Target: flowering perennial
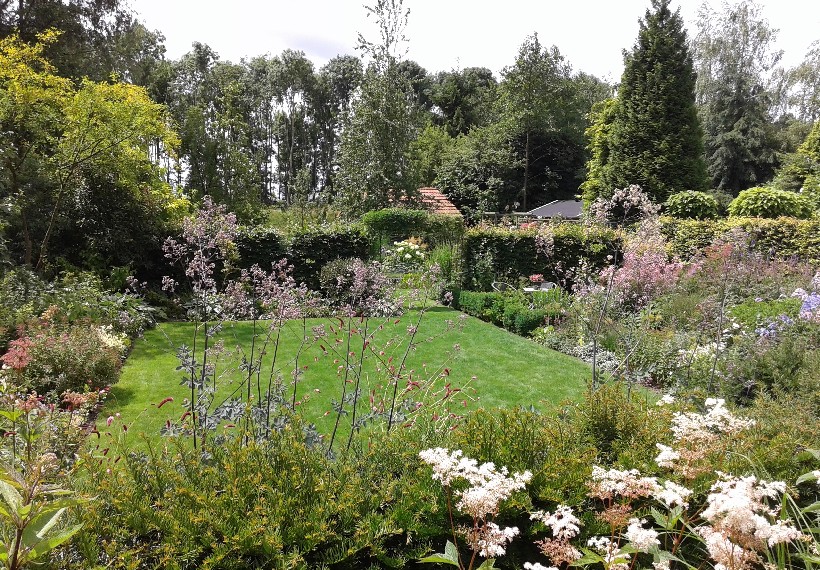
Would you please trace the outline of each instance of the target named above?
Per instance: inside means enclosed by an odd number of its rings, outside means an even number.
[[[464,479],[471,485],[466,490],[454,492],[458,500],[456,507],[473,518],[473,525],[462,531],[473,551],[484,557],[496,557],[504,554],[506,545],[514,537],[520,533],[517,527],[501,528],[490,519],[497,514],[501,502],[510,497],[513,492],[524,488],[533,476],[529,471],[510,475],[504,466],[499,471],[491,461],[480,465],[477,461],[464,456],[460,450],[450,451],[443,448],[432,448],[419,453],[420,458],[433,468],[433,480],[439,480],[450,492],[450,484],[457,479]]]

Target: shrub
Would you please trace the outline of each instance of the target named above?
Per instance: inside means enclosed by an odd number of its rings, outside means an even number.
[[[755,251],[783,258],[795,257],[805,260],[820,260],[820,220],[816,219],[802,220],[791,218],[768,219],[764,218],[743,218],[735,217],[718,220],[680,220],[667,217],[661,219],[662,232],[667,240],[670,253],[686,259],[690,258],[718,239],[723,239],[734,231],[741,230],[749,234],[749,245]]]
[[[404,240],[412,236],[418,236],[433,247],[443,244],[451,244],[458,243],[461,239],[465,230],[463,218],[459,216],[432,214],[425,211],[400,208],[387,208],[382,210],[370,211],[363,215],[361,221],[367,233],[378,238],[377,241],[381,243]]]
[[[321,269],[333,260],[351,258],[367,259],[370,248],[370,243],[368,238],[359,227],[320,229],[294,235],[290,242],[287,253],[288,260],[294,267],[294,277],[297,282],[303,282],[313,289],[318,289]]]
[[[719,205],[717,199],[712,195],[705,192],[689,190],[677,193],[670,196],[665,205],[666,213],[672,217],[686,219],[713,219],[718,217],[719,211]]]
[[[338,259],[327,264],[321,271],[320,278],[323,292],[333,308],[342,310],[346,314],[370,316],[389,316],[400,310],[394,298],[394,288],[381,271],[381,267],[377,262],[366,263],[359,259]]]
[[[785,216],[803,219],[811,217],[813,213],[812,203],[805,197],[793,192],[767,187],[756,187],[742,191],[728,206],[730,216],[774,218]]]
[[[19,390],[53,394],[50,401],[68,391],[80,392],[98,390],[116,381],[121,365],[121,359],[126,347],[126,340],[112,333],[110,328],[80,324],[63,325],[46,322],[28,331],[26,335],[10,343],[9,351],[1,358],[12,369],[11,380]]]
[[[519,277],[541,273],[546,280],[569,285],[567,270],[586,264],[593,270],[600,271],[611,259],[619,256],[622,245],[620,234],[613,230],[604,228],[591,228],[573,223],[561,223],[552,228],[550,248],[538,246],[542,239],[534,229],[512,229],[479,227],[470,230],[466,233],[462,248],[463,262],[463,288],[477,290],[489,290],[492,282],[499,280],[517,282]]]

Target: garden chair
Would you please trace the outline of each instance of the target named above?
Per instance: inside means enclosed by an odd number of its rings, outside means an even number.
[[[492,282],[491,287],[492,285],[493,290],[499,292],[503,292],[510,291],[516,289],[510,284],[505,282],[499,281],[495,281],[497,282]]]
[[[553,289],[557,287],[556,283],[547,281],[543,282],[541,282],[539,289],[541,291],[547,291]]]

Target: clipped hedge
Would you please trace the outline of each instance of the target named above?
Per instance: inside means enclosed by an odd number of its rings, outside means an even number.
[[[272,264],[286,258],[294,267],[294,276],[297,282],[304,282],[313,289],[319,289],[321,268],[336,259],[355,258],[367,259],[371,248],[370,239],[359,226],[347,227],[323,228],[295,234],[288,239],[272,228],[259,227],[242,229],[237,240],[237,246],[239,257],[239,267],[246,268],[256,264],[269,271]]]
[[[294,266],[294,276],[298,283],[304,281],[311,289],[318,289],[320,285],[320,274],[322,267],[334,260],[348,258],[368,259],[370,249],[370,240],[360,227],[354,227],[312,230],[308,232],[297,234],[292,237],[288,248],[287,257]]]
[[[465,313],[508,330],[521,336],[527,336],[538,327],[543,326],[548,316],[557,316],[561,313],[541,308],[531,308],[524,297],[520,294],[513,293],[460,291],[457,297],[454,297],[454,306]]]
[[[400,208],[388,208],[380,210],[368,212],[362,216],[361,221],[367,233],[371,235],[382,244],[406,239],[412,236],[419,237],[426,243],[432,247],[444,243],[458,243],[463,236],[465,228],[463,218],[456,216],[429,213],[424,210],[416,210]]]
[[[689,258],[720,237],[728,235],[732,231],[741,230],[749,234],[752,248],[762,253],[773,254],[783,258],[794,257],[810,261],[820,260],[820,219],[801,220],[783,217],[775,219],[734,217],[720,220],[681,220],[665,217],[661,219],[662,231],[669,244],[670,252],[685,259]]]
[[[537,248],[535,229],[475,228],[467,231],[462,245],[463,261],[463,289],[488,291],[493,281],[504,281],[517,282],[520,277],[541,273],[547,281],[564,282],[566,278],[565,271],[576,267],[584,261],[594,269],[603,269],[609,260],[618,258],[622,249],[622,239],[616,231],[608,228],[592,228],[574,223],[564,223],[554,226],[552,232],[552,254],[548,256]]]
[[[813,214],[813,205],[811,201],[798,193],[771,187],[756,187],[744,190],[729,204],[728,209],[730,216],[745,217],[753,216],[767,218],[775,218],[783,216],[789,216],[799,218],[810,218]]]

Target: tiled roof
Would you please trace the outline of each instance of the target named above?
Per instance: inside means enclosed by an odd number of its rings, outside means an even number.
[[[430,187],[427,187],[418,189],[422,198],[422,202],[426,209],[432,213],[457,216],[461,216],[460,212],[445,195],[441,193],[438,189]]]

